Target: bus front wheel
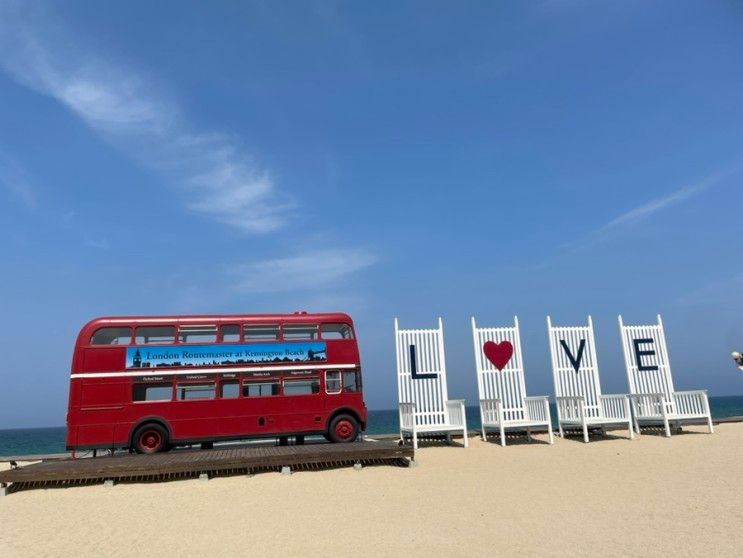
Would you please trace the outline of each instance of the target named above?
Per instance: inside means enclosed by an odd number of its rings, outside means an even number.
[[[352,442],[357,438],[359,430],[359,425],[355,418],[346,414],[341,414],[333,418],[333,419],[330,423],[328,432],[326,437],[332,442],[341,443]]]
[[[168,434],[165,428],[158,424],[154,423],[142,425],[135,433],[133,439],[133,444],[134,448],[137,453],[151,454],[167,450],[168,445]]]

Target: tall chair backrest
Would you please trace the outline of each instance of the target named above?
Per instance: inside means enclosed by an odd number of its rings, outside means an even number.
[[[446,403],[448,399],[442,321],[439,317],[438,329],[400,329],[396,317],[395,326],[399,403],[415,403],[416,407],[415,419],[418,426],[429,426],[447,424],[449,419]]]
[[[506,421],[525,420],[525,394],[524,370],[519,329],[518,318],[514,316],[514,327],[478,327],[473,316],[472,326],[479,395],[479,399],[500,399],[503,407],[503,416]]]
[[[621,315],[618,317],[628,378],[630,393],[639,395],[656,393],[663,394],[665,402],[670,412],[674,412],[675,405],[673,396],[674,388],[664,329],[661,316],[657,316],[657,324],[649,325],[624,325]]]
[[[589,315],[587,326],[553,326],[549,315],[547,321],[555,392],[557,397],[579,396],[584,398],[586,417],[600,417],[603,413],[600,399],[601,391],[592,319]]]

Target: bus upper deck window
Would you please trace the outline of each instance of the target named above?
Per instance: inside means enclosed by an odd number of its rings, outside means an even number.
[[[283,329],[284,340],[314,340],[318,338],[318,329],[317,325],[286,325]]]
[[[127,327],[106,327],[97,330],[93,335],[90,342],[91,345],[127,345],[131,343],[131,328]]]
[[[240,329],[238,325],[223,325],[220,329],[221,337],[221,341],[227,343],[240,341]]]
[[[277,325],[267,324],[269,325],[244,325],[244,335],[245,341],[275,341],[279,339],[279,326]]]
[[[146,326],[137,328],[135,342],[138,344],[173,344],[175,341],[175,326]]]
[[[215,343],[217,340],[217,327],[214,325],[204,325],[188,326],[184,325],[179,327],[179,339],[181,343]]]
[[[338,339],[349,340],[354,338],[352,328],[346,324],[322,324],[321,328],[322,338],[325,339]]]

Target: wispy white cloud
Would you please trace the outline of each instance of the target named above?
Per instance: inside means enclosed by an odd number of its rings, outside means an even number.
[[[372,265],[378,261],[377,257],[369,251],[361,249],[330,249],[321,251],[309,252],[291,257],[260,261],[239,266],[234,270],[238,278],[234,284],[234,289],[243,293],[273,293],[293,291],[315,291],[342,286],[344,281],[352,275]]]
[[[19,163],[1,150],[0,151],[0,184],[15,196],[30,210],[35,210],[38,206],[38,195],[36,191],[29,183],[26,171]]]
[[[677,298],[673,303],[678,306],[699,306],[732,305],[737,308],[743,301],[743,272],[741,272],[729,277],[713,281],[689,292]]]
[[[657,198],[624,213],[613,219],[595,231],[594,235],[601,235],[614,229],[633,224],[651,217],[655,214],[700,194],[721,183],[722,180],[731,174],[734,170],[728,170],[710,176],[697,183],[685,186],[667,195]]]
[[[293,204],[289,197],[278,191],[270,174],[242,150],[238,140],[226,135],[193,129],[175,101],[158,90],[157,84],[132,69],[106,59],[91,48],[85,51],[56,24],[49,24],[46,15],[32,15],[10,2],[0,6],[0,66],[19,83],[57,100],[114,145],[160,172],[183,191],[187,208],[193,212],[251,233],[266,233],[283,227]]]
[[[103,250],[110,250],[110,245],[108,241],[104,239],[100,239],[96,240],[89,239],[84,242],[85,246],[92,248]]]
[[[578,239],[561,245],[562,249],[575,249],[591,247],[610,238],[631,226],[652,218],[659,213],[722,184],[725,179],[737,171],[737,166],[724,171],[713,174],[696,183],[684,186],[666,195],[649,201],[623,213]],[[540,266],[549,266],[549,261],[543,262]]]

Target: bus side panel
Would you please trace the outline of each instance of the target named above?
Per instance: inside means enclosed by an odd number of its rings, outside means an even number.
[[[126,419],[126,406],[123,402],[130,398],[131,383],[129,378],[99,379],[75,379],[72,384],[73,395],[68,420],[68,446],[84,447],[88,446],[105,447],[112,447],[125,444],[126,439],[121,443],[114,435],[117,425]]]
[[[87,348],[83,349],[84,354],[83,363],[83,372],[112,372],[124,370],[126,357],[126,347],[115,347],[111,348],[105,347],[96,347],[94,348]]]
[[[328,360],[329,363],[359,363],[359,353],[357,343],[355,340],[333,340],[327,342]],[[328,368],[332,370],[332,364],[328,364]]]

